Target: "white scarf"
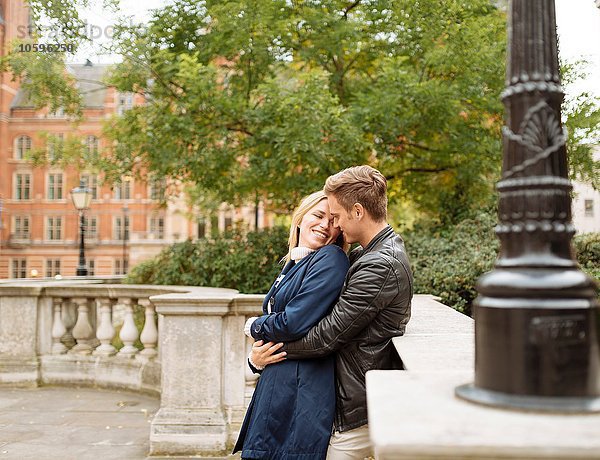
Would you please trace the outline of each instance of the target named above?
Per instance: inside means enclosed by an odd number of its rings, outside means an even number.
[[[293,259],[296,263],[311,253],[315,251],[315,249],[313,249],[306,247],[297,246],[297,247],[292,248],[290,256],[292,261]]]

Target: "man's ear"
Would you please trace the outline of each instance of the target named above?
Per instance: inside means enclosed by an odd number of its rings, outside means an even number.
[[[353,206],[352,213],[354,219],[360,220],[364,217],[365,213],[365,211],[363,205],[359,203],[355,203]]]

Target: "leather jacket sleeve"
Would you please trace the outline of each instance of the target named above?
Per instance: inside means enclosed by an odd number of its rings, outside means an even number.
[[[389,304],[389,300],[398,295],[398,282],[394,271],[388,262],[380,258],[376,260],[361,262],[359,269],[352,273],[347,283],[347,287],[335,305],[331,313],[325,317],[308,332],[302,339],[285,344],[282,350],[287,351],[287,359],[299,359],[325,356],[339,349],[351,340],[367,327],[385,306]]]

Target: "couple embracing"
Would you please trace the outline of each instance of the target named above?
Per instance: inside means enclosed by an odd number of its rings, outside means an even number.
[[[248,361],[253,371],[261,374],[234,450],[241,451],[242,459],[329,460],[362,459],[373,455],[368,433],[365,374],[372,369],[402,369],[402,364],[392,344],[392,338],[403,334],[410,315],[413,277],[402,239],[387,223],[387,186],[385,176],[370,166],[355,166],[328,177],[324,189],[305,198],[293,214],[285,266],[265,298],[262,317],[249,318],[244,331],[256,340]],[[346,251],[351,243],[361,244],[347,258]]]

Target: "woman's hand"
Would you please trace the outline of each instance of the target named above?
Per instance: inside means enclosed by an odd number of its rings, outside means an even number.
[[[284,344],[280,343],[267,342],[266,344],[261,340],[254,342],[251,352],[251,361],[256,365],[261,367],[280,362],[286,359],[285,357],[288,353],[284,352],[276,353]]]

